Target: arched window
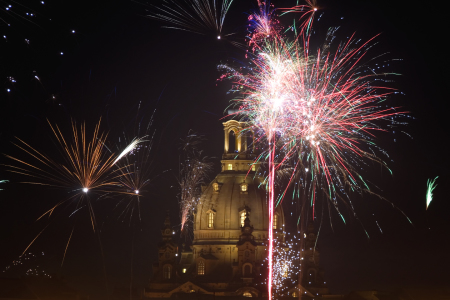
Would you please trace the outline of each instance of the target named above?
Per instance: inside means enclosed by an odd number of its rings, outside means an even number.
[[[215,211],[213,209],[209,209],[206,213],[207,221],[207,228],[209,229],[213,229],[214,227],[214,221]]]
[[[164,279],[170,279],[171,277],[171,266],[169,265],[164,265],[163,270],[163,275]]]
[[[227,167],[227,170],[233,170],[232,164],[230,162]]]
[[[236,152],[236,136],[234,131],[232,130],[230,130],[229,135],[229,153],[233,153]]]
[[[216,183],[213,183],[213,191],[215,192],[219,192],[219,185],[216,181]]]
[[[245,297],[253,297],[252,293],[251,293],[247,291],[245,292],[244,292],[242,296]]]
[[[246,258],[249,258],[250,256],[250,250],[246,250],[244,253],[244,257]]]
[[[297,291],[293,291],[295,292],[292,292],[292,297],[294,297],[294,298],[298,297],[298,295]]]
[[[197,271],[198,275],[205,275],[205,264],[203,260],[200,260],[198,263],[198,267]]]
[[[248,184],[246,183],[242,183],[241,186],[241,191],[243,192],[247,192],[248,190]]]
[[[213,228],[214,222],[214,214],[211,212],[207,214],[208,216],[208,220],[207,227],[209,228]]]

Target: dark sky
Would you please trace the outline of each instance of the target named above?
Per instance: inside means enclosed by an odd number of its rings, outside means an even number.
[[[0,145],[2,153],[18,154],[11,142],[16,135],[42,151],[56,154],[46,118],[67,130],[71,119],[93,126],[102,116],[102,129],[108,132],[112,146],[124,132],[133,133],[138,106],[141,102],[140,116],[146,122],[156,108],[154,125],[155,135],[153,174],[158,177],[149,188],[141,204],[142,221],[130,224],[119,219],[120,208],[114,209],[116,200],[104,199],[95,203],[102,232],[93,233],[86,212],[75,221],[69,216],[73,207],[62,208],[54,219],[35,222],[36,218],[66,195],[61,191],[20,184],[21,178],[0,169],[0,179],[9,179],[11,183],[1,184],[0,203],[0,271],[18,257],[38,233],[49,224],[29,252],[46,254],[38,259],[40,268],[67,278],[72,285],[84,293],[100,295],[113,288],[129,286],[131,276],[135,287],[143,287],[149,279],[165,211],[170,209],[175,227],[178,223],[176,177],[178,170],[180,140],[192,129],[206,136],[205,154],[216,157],[216,173],[223,145],[221,119],[230,100],[226,84],[217,83],[219,62],[243,59],[243,51],[224,41],[216,40],[214,34],[204,36],[161,28],[162,23],[146,18],[148,6],[130,1],[68,1],[28,2],[15,10],[20,14],[31,11],[38,15],[31,21],[0,9],[0,34],[8,37],[0,41]],[[393,175],[376,167],[365,172],[379,188],[379,193],[405,212],[412,221],[411,226],[402,214],[388,203],[372,197],[354,198],[358,216],[345,225],[333,216],[334,233],[325,220],[319,239],[322,267],[332,292],[345,292],[357,289],[391,289],[399,286],[446,285],[450,279],[448,253],[450,253],[447,189],[450,183],[448,150],[447,89],[449,60],[446,48],[446,25],[443,7],[415,5],[410,1],[355,1],[319,1],[323,15],[315,25],[318,35],[330,26],[341,26],[338,34],[343,40],[353,31],[364,40],[382,32],[377,40],[376,53],[389,52],[389,58],[402,58],[392,71],[401,74],[394,85],[405,95],[393,97],[390,102],[410,112],[409,124],[392,133],[382,135],[377,142],[391,154]],[[248,9],[254,7],[255,2],[235,0],[225,22],[224,32],[243,32]],[[434,203],[425,211],[426,180],[439,176]],[[64,265],[60,266],[67,239],[75,224],[75,230]],[[21,275],[21,270],[3,272],[6,277]],[[365,226],[371,238],[367,239],[360,223]],[[17,82],[11,83],[8,76],[13,76]],[[283,6],[294,5],[286,0]],[[8,1],[0,1],[5,8]]]

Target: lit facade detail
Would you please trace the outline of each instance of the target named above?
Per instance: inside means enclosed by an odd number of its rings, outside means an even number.
[[[277,229],[277,215],[278,214],[274,213],[273,218],[273,229]]]

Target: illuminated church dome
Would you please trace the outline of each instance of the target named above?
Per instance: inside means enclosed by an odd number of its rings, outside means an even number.
[[[254,163],[255,157],[252,150],[247,148],[253,145],[251,134],[241,134],[243,123],[232,120],[224,123],[225,138],[223,158],[221,162],[222,170],[216,177],[204,190],[195,212],[194,227],[194,246],[213,243],[222,244],[234,244],[239,241],[245,218],[247,215],[253,228],[253,235],[256,243],[262,243],[267,240],[268,228],[268,210],[264,187],[262,185],[263,178],[259,174],[259,163]],[[284,219],[281,208],[276,211],[274,228],[282,230]]]
[[[153,276],[145,293],[146,298],[183,297],[190,293],[195,293],[212,296],[244,297],[267,297],[265,284],[267,269],[268,215],[267,200],[259,163],[255,162],[253,136],[250,131],[244,131],[244,123],[232,120],[224,123],[224,152],[221,162],[221,171],[209,185],[203,187],[200,200],[194,211],[192,245],[179,247],[173,240],[174,231],[167,216],[162,233],[163,240],[159,247],[158,261],[153,265]],[[304,262],[308,289],[296,284],[291,285],[285,294],[295,298],[300,294],[313,297],[323,291],[319,289],[309,292],[322,278],[318,272],[318,252],[310,250],[302,251],[302,262]],[[282,208],[278,207],[275,211],[274,220],[274,233],[280,241],[284,240],[285,219]],[[310,239],[315,239],[312,226]]]

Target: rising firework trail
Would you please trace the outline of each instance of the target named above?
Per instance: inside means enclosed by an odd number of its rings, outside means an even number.
[[[201,186],[207,183],[209,173],[213,167],[209,157],[204,156],[201,150],[198,148],[202,141],[202,137],[190,131],[183,143],[183,154],[184,160],[181,164],[179,179],[180,191],[179,198],[181,225],[181,229],[182,233],[186,230],[186,226],[190,220],[190,216],[200,199],[201,193]]]

